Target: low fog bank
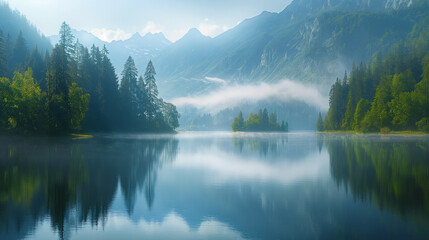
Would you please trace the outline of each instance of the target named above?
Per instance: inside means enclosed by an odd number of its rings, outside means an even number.
[[[215,113],[223,109],[236,107],[243,104],[256,103],[263,101],[281,102],[285,103],[292,102],[302,102],[310,106],[321,110],[322,111],[327,111],[328,107],[328,98],[319,92],[318,88],[311,86],[307,86],[303,84],[286,79],[273,84],[261,83],[256,84],[223,86],[218,89],[208,93],[196,96],[176,98],[172,100],[172,103],[179,107],[192,106],[205,112]]]
[[[217,89],[205,94],[200,94],[196,96],[176,98],[171,100],[177,107],[181,114],[180,125],[180,130],[223,130],[230,131],[233,120],[241,110],[245,119],[251,113],[257,113],[259,109],[267,108],[268,112],[276,112],[279,121],[286,120],[289,124],[289,130],[315,130],[315,124],[319,112],[326,112],[329,106],[328,97],[323,95],[319,89],[313,86],[309,86],[286,79],[279,82],[271,84],[263,83],[243,85],[245,84],[230,85],[224,84]],[[216,81],[220,82],[217,78]]]

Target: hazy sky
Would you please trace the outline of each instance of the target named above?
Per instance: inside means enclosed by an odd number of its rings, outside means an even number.
[[[235,26],[244,19],[258,15],[263,11],[281,12],[292,0],[151,0],[32,0],[0,0],[8,2],[12,9],[17,9],[21,12],[47,36],[57,34],[60,25],[64,20],[73,28],[80,30],[86,30],[95,34],[104,40],[109,41],[116,39],[126,39],[136,32],[143,34],[150,32],[163,32],[169,40],[175,41],[180,38],[191,28],[196,27],[204,34],[213,37],[230,28]]]

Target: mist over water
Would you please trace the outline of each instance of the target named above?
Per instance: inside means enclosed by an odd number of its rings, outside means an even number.
[[[160,239],[334,239],[341,235],[345,239],[424,239],[429,234],[428,163],[428,137],[332,135],[309,133],[274,133],[186,132],[175,135],[101,134],[90,139],[74,140],[67,138],[44,138],[24,139],[17,137],[0,139],[0,239],[139,239],[143,238]]]
[[[326,112],[329,106],[328,101],[328,97],[323,95],[316,87],[309,86],[293,81],[286,79],[272,84],[264,83],[241,85],[227,85],[206,94],[202,94],[197,96],[176,98],[171,101],[178,107],[188,106],[192,106],[198,109],[210,112],[215,112],[226,108],[238,106],[242,104],[256,103],[262,101],[286,102],[297,101],[303,102],[310,106],[314,107]]]

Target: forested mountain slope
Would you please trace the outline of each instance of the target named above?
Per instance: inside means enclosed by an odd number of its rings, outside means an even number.
[[[343,0],[334,1],[320,0],[295,0],[283,11],[279,13],[273,13],[265,12],[255,17],[244,21],[236,27],[212,39],[200,37],[200,41],[177,42],[167,47],[154,61],[159,65],[160,89],[166,89],[168,96],[189,95],[212,89],[216,84],[205,81],[205,77],[214,77],[224,79],[228,82],[252,83],[261,81],[268,82],[274,82],[284,78],[289,78],[293,80],[323,85],[326,92],[333,79],[343,74],[346,69],[350,70],[353,62],[367,61],[377,51],[384,52],[393,44],[405,39],[412,30],[414,25],[425,17],[428,11],[428,4],[424,1],[418,1],[414,3],[410,1],[365,1]]]

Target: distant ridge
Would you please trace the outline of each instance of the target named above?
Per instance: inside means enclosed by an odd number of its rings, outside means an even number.
[[[41,34],[37,27],[28,21],[28,19],[17,10],[12,10],[7,3],[0,1],[0,29],[6,37],[9,33],[10,39],[8,40],[12,43],[14,43],[20,31],[22,31],[23,36],[26,41],[28,45],[28,49],[32,50],[37,46],[39,50],[43,52],[47,50],[49,51],[53,48],[48,38]]]
[[[172,44],[162,33],[141,35],[136,33],[129,39],[107,43],[94,39],[95,44],[106,44],[117,72],[120,73],[126,59],[130,54],[135,60],[141,73],[150,58],[157,68],[159,87],[166,98],[199,94],[211,90],[218,86],[204,80],[207,76],[223,79],[230,83],[274,82],[285,78],[318,85],[327,94],[329,87],[336,77],[344,75],[344,70],[350,70],[353,62],[368,61],[376,51],[383,52],[393,44],[405,38],[415,24],[426,17],[428,10],[428,2],[423,0],[295,0],[280,13],[263,12],[257,16],[246,19],[237,26],[214,38],[204,36],[198,29],[192,28],[180,39]]]

